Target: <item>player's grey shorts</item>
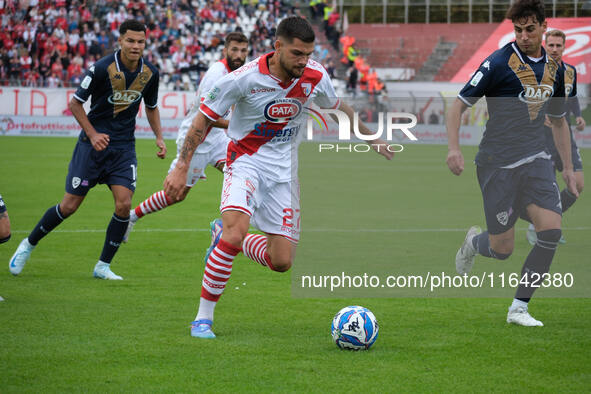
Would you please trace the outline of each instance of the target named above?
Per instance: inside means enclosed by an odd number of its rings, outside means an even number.
[[[562,210],[560,198],[560,191],[556,182],[553,165],[550,160],[540,158],[512,169],[477,166],[477,174],[482,193],[487,227],[490,234],[501,234],[512,228],[519,217],[529,221],[526,210],[528,204],[534,204],[538,206],[561,214]]]

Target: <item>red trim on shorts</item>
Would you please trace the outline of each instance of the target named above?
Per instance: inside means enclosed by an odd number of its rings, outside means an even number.
[[[271,235],[276,235],[281,236],[286,238],[292,242],[296,244],[300,243],[299,242],[299,240],[297,240],[284,234],[280,234],[276,233],[265,232],[266,234]]]
[[[247,209],[239,206],[229,205],[230,206],[225,206],[219,211],[222,213],[229,210],[234,210],[242,212],[247,214],[252,217],[252,213]]]

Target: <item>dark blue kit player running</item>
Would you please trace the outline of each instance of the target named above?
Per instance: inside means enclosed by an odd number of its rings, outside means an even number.
[[[166,152],[166,146],[162,137],[159,111],[157,107],[159,76],[158,70],[142,58],[146,42],[146,27],[136,20],[127,20],[120,25],[118,42],[121,49],[99,60],[90,67],[70,103],[69,107],[82,129],[72,156],[66,181],[66,193],[60,203],[49,208],[30,234],[20,244],[9,263],[9,271],[15,275],[20,274],[32,251],[39,241],[78,209],[89,190],[98,183],[108,185],[114,197],[115,211],[107,228],[103,250],[93,272],[94,277],[102,279],[119,280],[123,279],[111,271],[110,264],[119,247],[128,224],[132,198],[136,185],[137,163],[135,151],[135,120],[143,97],[147,118],[156,138],[156,144],[159,149],[157,156],[164,159]],[[82,105],[92,95],[90,111],[87,115]]]
[[[547,149],[544,130],[545,114],[551,120],[555,144],[564,164],[563,177],[570,192],[578,196],[570,153],[570,134],[565,117],[565,100],[564,69],[544,51],[541,45],[546,26],[543,0],[516,0],[507,12],[507,18],[512,21],[516,40],[495,51],[484,61],[453,103],[447,115],[448,150],[447,163],[453,174],[460,175],[464,167],[464,160],[459,147],[459,129],[462,112],[485,95],[489,117],[476,158],[477,174],[483,198],[485,217],[488,231],[482,232],[478,226],[471,227],[456,257],[456,271],[462,275],[471,271],[476,254],[495,259],[507,259],[514,250],[514,224],[520,216],[533,223],[537,234],[537,240],[523,266],[517,291],[507,315],[507,322],[525,326],[543,326],[542,322],[535,319],[528,313],[528,302],[547,274],[561,236],[561,202],[550,154]]]

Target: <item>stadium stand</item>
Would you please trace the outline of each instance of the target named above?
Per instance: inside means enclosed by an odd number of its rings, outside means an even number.
[[[457,70],[459,65],[469,57],[496,28],[498,24],[479,23],[467,24],[469,23],[437,24],[396,24],[392,25],[358,24],[350,24],[347,34],[356,38],[356,46],[359,51],[373,67],[398,67],[414,69],[416,75],[415,80],[434,80],[438,81],[449,80]],[[426,73],[422,73],[421,69],[428,66],[427,62],[432,54],[435,68]]]
[[[143,21],[148,27],[148,37],[145,55],[161,70],[161,84],[164,89],[194,90],[198,83],[202,72],[219,58],[223,38],[229,31],[240,30],[250,37],[251,51],[249,55],[251,59],[272,49],[272,38],[278,19],[298,12],[289,2],[266,0],[222,0],[211,2],[200,0],[150,0],[146,1],[76,0],[37,0],[21,1],[8,0],[0,10],[0,85],[15,85],[37,87],[77,86],[84,71],[97,59],[111,51],[118,36],[118,27],[123,20],[133,18]]]

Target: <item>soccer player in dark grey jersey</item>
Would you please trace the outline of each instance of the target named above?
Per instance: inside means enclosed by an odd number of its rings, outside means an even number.
[[[538,240],[525,260],[521,275],[528,280],[521,281],[507,315],[507,322],[525,326],[543,326],[542,322],[535,319],[528,313],[528,303],[544,274],[548,273],[561,233],[561,212],[560,195],[549,154],[546,149],[543,125],[546,114],[550,117],[556,146],[564,163],[563,176],[568,188],[574,195],[578,195],[570,153],[570,135],[565,118],[564,72],[553,59],[547,56],[541,45],[546,25],[543,2],[539,0],[518,0],[508,9],[507,18],[513,22],[516,40],[491,54],[482,64],[460,93],[447,114],[448,151],[447,164],[453,174],[460,175],[464,168],[464,161],[459,145],[459,126],[462,112],[481,97],[486,96],[489,118],[476,158],[478,180],[482,191],[487,230],[483,232],[476,226],[471,227],[456,257],[456,272],[466,275],[472,268],[476,254],[491,258],[507,259],[514,250],[514,224],[520,216],[534,224]]]
[[[156,137],[156,144],[159,149],[157,156],[164,159],[167,148],[163,140],[157,101],[159,78],[158,70],[142,58],[146,42],[146,26],[136,20],[128,20],[121,24],[119,42],[121,49],[101,59],[90,67],[70,103],[70,109],[82,129],[71,160],[66,181],[66,193],[60,203],[49,208],[29,236],[22,241],[9,262],[9,270],[14,275],[20,274],[32,251],[39,241],[79,208],[89,190],[98,183],[107,184],[112,192],[115,204],[115,211],[107,228],[103,250],[93,272],[94,277],[101,279],[118,280],[123,278],[111,271],[110,264],[118,249],[128,225],[132,197],[136,186],[137,162],[135,151],[135,120],[143,97],[147,118]],[[92,95],[91,108],[87,115],[82,105]]]

